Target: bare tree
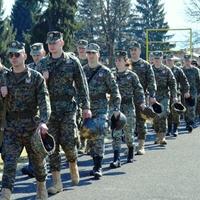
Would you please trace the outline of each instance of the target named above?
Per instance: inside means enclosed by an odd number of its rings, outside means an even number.
[[[189,0],[191,1],[187,4],[186,13],[189,18],[190,21],[195,22],[199,22],[200,20],[200,0]]]

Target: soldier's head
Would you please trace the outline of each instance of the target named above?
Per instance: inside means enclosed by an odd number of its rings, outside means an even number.
[[[166,57],[166,65],[169,67],[173,67],[174,65],[174,60],[175,62],[174,56],[171,52],[170,54],[167,54]]]
[[[200,56],[198,56],[197,61],[198,66],[200,66]]]
[[[94,43],[90,43],[90,45],[89,43],[86,49],[86,53],[89,65],[90,64],[94,64],[99,62],[100,54],[100,48],[98,44]]]
[[[130,67],[130,63],[129,61],[127,52],[122,50],[120,50],[116,52],[115,55],[115,63],[118,70],[122,70],[128,68],[126,67]]]
[[[190,54],[185,54],[183,58],[183,65],[188,67],[192,65],[191,64],[192,59]]]
[[[198,66],[197,60],[196,59],[192,59],[191,64],[192,65],[196,67]]]
[[[162,66],[161,65],[163,57],[163,52],[161,51],[154,51],[153,54],[153,62],[156,67]]]
[[[11,65],[16,68],[16,67],[20,67],[24,65],[25,63],[26,57],[27,59],[27,54],[25,52],[25,44],[21,42],[17,41],[14,41],[10,43],[8,49],[9,47],[8,52],[10,54],[8,54]]]
[[[31,49],[30,54],[32,57],[35,64],[37,64],[45,55],[45,51],[43,45],[43,43],[35,43],[31,45],[30,48]]]
[[[141,47],[140,43],[136,42],[138,41],[134,41],[130,44],[129,48],[131,57],[131,59],[136,60],[138,60],[140,57],[141,51]]]
[[[57,31],[51,31],[47,33],[47,38],[46,43],[48,44],[48,48],[50,53],[54,54],[58,53],[62,51],[64,45],[63,34],[61,32]]]
[[[77,46],[78,57],[81,58],[85,59],[86,57],[86,50],[88,43],[88,42],[89,41],[85,40],[82,39],[78,41],[76,46]]]

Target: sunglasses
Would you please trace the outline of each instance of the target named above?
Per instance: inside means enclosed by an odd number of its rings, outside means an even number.
[[[96,54],[96,52],[85,52],[88,54]]]
[[[16,58],[20,57],[20,53],[9,53],[9,58],[12,58],[14,55]]]

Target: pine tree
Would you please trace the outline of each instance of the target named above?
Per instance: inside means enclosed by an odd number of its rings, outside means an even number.
[[[137,14],[138,12],[138,16],[137,20],[133,19],[132,23],[135,28],[135,32],[134,35],[136,39],[137,37],[139,41],[142,45],[142,57],[145,57],[145,52],[146,44],[145,46],[146,37],[145,33],[146,29],[168,29],[169,27],[168,23],[165,20],[164,4],[162,4],[160,0],[137,0],[136,9]],[[161,50],[167,51],[174,46],[165,41],[169,39],[169,38],[173,36],[167,35],[167,31],[158,32],[151,32],[149,35],[149,41],[155,41],[166,42],[164,43],[154,43],[150,44],[150,51]]]

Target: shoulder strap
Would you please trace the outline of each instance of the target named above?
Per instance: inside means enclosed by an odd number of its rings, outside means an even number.
[[[97,75],[97,73],[101,67],[101,65],[99,65],[89,78],[88,81],[88,85],[92,79],[95,75],[96,73]]]

